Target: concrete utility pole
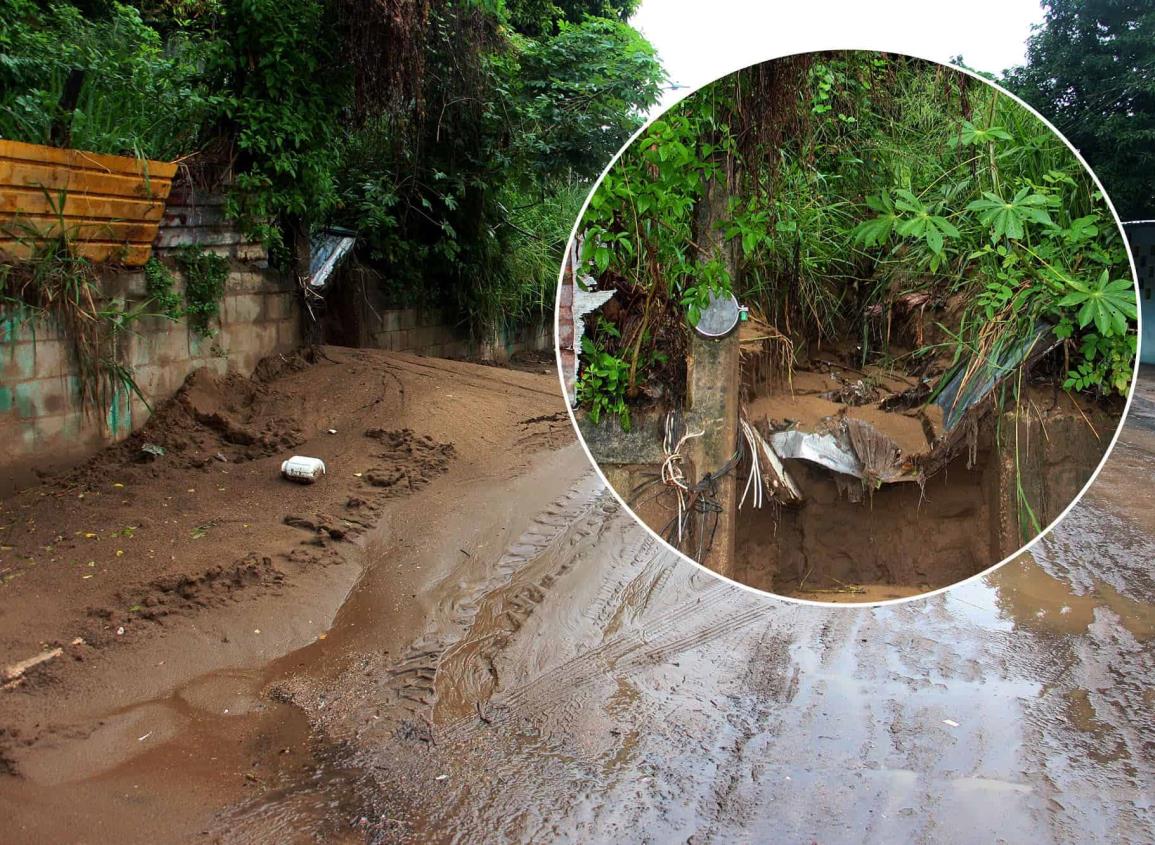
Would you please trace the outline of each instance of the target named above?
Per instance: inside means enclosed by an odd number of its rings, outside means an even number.
[[[694,439],[692,455],[695,482],[710,472],[715,472],[730,462],[737,448],[739,357],[737,333],[717,341],[694,335],[691,345],[688,379],[689,417],[692,426],[699,426],[705,432],[702,437]],[[712,544],[700,563],[726,577],[735,578],[734,551],[736,524],[736,472],[732,471],[717,482],[717,503],[721,507]]]
[[[692,331],[687,376],[688,428],[705,431],[703,436],[689,441],[694,483],[728,464],[736,452],[739,408],[739,334],[735,331],[720,339],[705,338]],[[718,224],[726,216],[733,182],[732,162],[727,159],[723,165],[723,176],[710,180],[696,210],[695,240],[700,248],[699,261],[721,260],[731,279],[735,279],[736,261],[735,243],[727,240]],[[736,525],[736,472],[731,471],[718,482],[716,499],[721,508],[711,546],[700,563],[726,577],[734,578],[736,574],[734,552]]]

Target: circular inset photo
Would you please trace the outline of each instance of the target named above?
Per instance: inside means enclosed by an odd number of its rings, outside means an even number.
[[[559,291],[558,360],[577,429],[596,467],[635,516],[671,546],[719,575],[767,593],[814,602],[875,603],[918,596],[966,580],[1013,556],[1060,518],[1094,477],[1121,425],[1137,366],[1137,293],[1121,227],[1097,180],[1066,141],[1022,102],[969,72],[908,56],[857,51],[797,55],[754,65],[709,84],[649,123],[614,160],[590,196],[575,229]]]

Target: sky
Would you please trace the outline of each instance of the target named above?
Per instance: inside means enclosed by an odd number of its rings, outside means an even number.
[[[791,0],[787,2],[747,0],[643,0],[631,22],[655,45],[672,82],[679,86],[666,92],[660,109],[688,94],[691,90],[739,68],[780,55],[826,49],[875,49],[905,53],[943,62],[961,54],[969,67],[995,73],[1024,62],[1026,41],[1033,24],[1041,22],[1043,14],[1039,0]]]

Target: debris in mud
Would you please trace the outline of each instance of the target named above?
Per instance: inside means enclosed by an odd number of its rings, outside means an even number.
[[[164,448],[155,444],[150,442],[145,442],[140,449],[140,458],[144,461],[153,461],[160,457],[164,456],[165,452]]]
[[[284,478],[300,483],[309,484],[314,483],[327,473],[324,462],[317,458],[295,455],[281,464],[281,473]]]
[[[3,675],[5,681],[11,682],[21,678],[28,670],[61,656],[63,652],[63,648],[57,647],[45,651],[5,667]]]
[[[384,463],[366,470],[363,475],[365,481],[371,486],[392,492],[402,488],[406,491],[416,490],[447,470],[450,462],[457,454],[453,443],[440,443],[427,435],[417,436],[408,428],[392,431],[373,427],[365,432],[365,436],[378,441],[385,447],[384,451],[376,453],[372,456]]]
[[[170,412],[188,425],[106,449],[82,472],[17,492],[0,502],[0,536],[11,551],[0,551],[4,596],[3,667],[56,644],[64,656],[28,671],[19,690],[2,692],[5,725],[25,731],[18,743],[0,735],[0,781],[8,761],[34,784],[38,765],[55,766],[76,745],[96,767],[114,765],[81,733],[112,711],[116,724],[95,734],[114,757],[164,745],[163,752],[140,759],[164,765],[170,752],[189,764],[174,766],[185,778],[248,770],[198,754],[230,698],[213,699],[234,685],[230,667],[260,663],[321,639],[369,556],[349,541],[381,524],[389,524],[402,549],[412,549],[429,530],[421,514],[456,529],[451,510],[460,491],[439,475],[454,471],[458,457],[469,459],[469,475],[497,476],[535,450],[515,446],[520,420],[547,417],[558,407],[553,380],[450,363],[421,369],[386,352],[331,350],[335,363],[251,388],[252,404],[221,409],[235,424],[261,434],[278,418],[310,443],[251,462],[254,446],[226,442],[224,429],[204,425],[177,406]],[[332,473],[319,486],[292,487],[275,473],[283,459],[298,451],[323,457]],[[212,707],[199,705],[191,726],[183,685],[200,672],[212,677]],[[53,789],[50,795],[99,807],[102,789],[118,790],[119,773],[101,785]],[[436,568],[421,560],[401,574],[405,585],[392,595],[422,595]],[[403,479],[389,487],[373,487],[363,476],[403,466]],[[413,703],[412,719],[423,744],[435,743],[431,726],[419,715],[429,706]],[[165,448],[165,457],[146,465],[135,457],[143,441]],[[447,392],[468,412],[446,416],[440,403]],[[236,741],[239,721],[228,739],[240,757],[260,751]],[[453,543],[473,550],[478,538],[471,530]],[[43,720],[46,703],[69,714]],[[342,638],[330,637],[322,650],[342,648]],[[264,697],[255,709],[281,711]],[[31,830],[52,842],[73,839]],[[277,785],[264,771],[253,768],[264,784]],[[469,565],[490,566],[488,553]],[[234,682],[248,695],[249,677]],[[67,645],[79,634],[88,646]],[[80,779],[62,764],[71,785]],[[146,700],[139,713],[128,705]],[[582,464],[576,453],[564,464]]]
[[[901,450],[891,438],[876,429],[868,423],[860,419],[848,418],[846,422],[847,432],[854,450],[862,466],[863,479],[871,486],[877,487],[892,470],[901,454]]]

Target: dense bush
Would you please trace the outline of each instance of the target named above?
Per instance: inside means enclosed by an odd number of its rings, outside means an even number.
[[[205,178],[222,177],[229,185],[228,212],[273,248],[274,259],[290,265],[311,229],[335,221],[359,233],[361,257],[380,268],[394,298],[407,302],[434,300],[454,306],[488,330],[545,308],[582,187],[640,123],[643,112],[657,100],[662,75],[651,46],[620,20],[634,4],[612,0],[460,0],[440,5],[421,0],[399,6],[352,0],[175,0],[157,3],[0,1],[0,137],[171,160],[186,156]]]
[[[691,324],[711,291],[732,290],[794,337],[818,339],[842,336],[861,338],[862,358],[887,352],[868,325],[868,316],[912,293],[929,293],[937,302],[966,302],[960,325],[948,326],[955,356],[967,351],[987,357],[1033,333],[1043,319],[1069,344],[1071,362],[1064,386],[1097,394],[1126,393],[1134,363],[1136,302],[1121,238],[1107,205],[1086,170],[1056,135],[1013,100],[968,76],[923,62],[867,53],[819,54],[801,66],[793,59],[792,81],[778,80],[779,102],[765,100],[758,67],[730,76],[698,92],[651,125],[601,183],[584,218],[586,260],[613,287],[657,291],[657,300],[677,303]],[[677,345],[658,333],[648,295],[646,308],[627,338],[591,334],[587,356],[617,355],[630,377],[613,388],[631,396],[644,380],[647,351]],[[732,183],[721,234],[738,252],[732,266],[717,258],[704,261],[694,217],[708,184],[728,178]],[[750,137],[785,127],[772,144],[750,144]]]
[[[86,17],[77,6],[62,2],[45,4],[29,0],[0,0],[0,86],[0,137],[39,143],[55,143],[92,151],[170,159],[195,151],[217,105],[203,84],[203,68],[214,46],[177,31],[166,39],[130,5],[112,2],[101,17]]]
[[[377,115],[349,131],[340,149],[337,221],[361,232],[369,259],[386,269],[395,300],[435,299],[453,306],[474,323],[491,329],[544,311],[551,303],[563,249],[586,187],[658,98],[662,74],[650,46],[623,23],[599,19],[559,24],[557,34],[530,39],[503,26],[500,19],[450,10],[431,10],[426,39],[428,67],[419,92],[423,108]]]

